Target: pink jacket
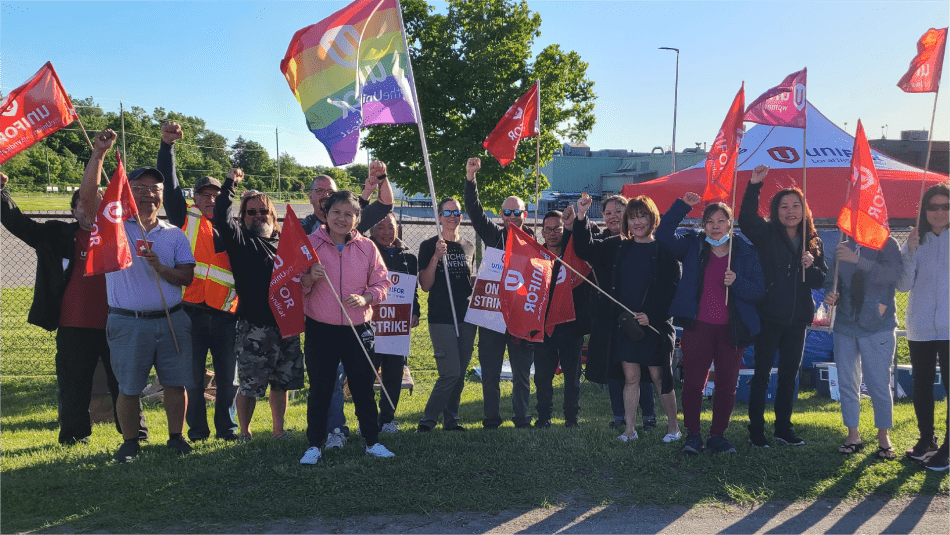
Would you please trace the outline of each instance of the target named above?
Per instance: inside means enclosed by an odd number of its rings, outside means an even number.
[[[324,267],[327,277],[316,282],[310,292],[304,296],[304,311],[307,316],[319,322],[334,325],[345,325],[349,324],[331,289],[331,285],[342,302],[351,294],[361,295],[367,292],[372,294],[371,304],[363,307],[355,308],[344,305],[349,316],[356,325],[368,322],[372,319],[372,305],[384,301],[391,283],[388,278],[388,271],[377,248],[371,240],[355,232],[340,251],[330,237],[325,227],[321,227],[308,237]]]

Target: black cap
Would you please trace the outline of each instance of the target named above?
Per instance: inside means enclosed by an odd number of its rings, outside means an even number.
[[[158,169],[154,168],[144,167],[146,168],[139,168],[132,171],[128,174],[128,179],[130,182],[138,179],[145,175],[150,175],[154,177],[157,182],[164,182],[164,178],[162,174]]]
[[[196,180],[193,188],[195,192],[197,192],[206,187],[214,187],[221,191],[222,185],[220,181],[214,177],[206,176],[200,178]]]

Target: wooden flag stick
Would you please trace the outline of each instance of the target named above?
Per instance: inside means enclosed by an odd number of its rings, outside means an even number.
[[[939,85],[935,92],[934,103],[930,129],[928,132],[928,136],[927,151],[925,159],[924,172],[921,185],[918,207],[918,214],[923,207],[922,206],[923,197],[925,193],[928,170],[931,155],[933,131],[937,102],[937,98],[939,91]]]
[[[801,256],[804,257],[807,247],[807,227],[806,223],[807,189],[807,100],[805,107],[806,121],[806,126],[803,130],[803,152],[802,156],[803,168],[802,195],[802,230],[801,234],[802,250]],[[806,280],[805,270],[803,266],[802,273],[802,283]]]
[[[535,80],[538,86],[537,99],[538,127],[538,132],[536,138],[536,180],[535,203],[534,235],[537,241],[538,225],[538,214],[540,201],[539,192],[540,170],[540,139],[541,135],[540,130],[540,112],[541,108],[540,95],[540,80]]]
[[[729,242],[729,247],[727,263],[727,271],[731,270],[731,264],[733,245],[732,241],[734,237],[735,218],[733,217],[730,227],[729,235],[730,237]],[[731,198],[732,196],[731,207],[732,211],[734,217],[735,212],[735,203],[737,182],[738,162],[735,163],[734,172]],[[729,293],[729,289],[728,285],[725,289],[725,305],[728,306]]]

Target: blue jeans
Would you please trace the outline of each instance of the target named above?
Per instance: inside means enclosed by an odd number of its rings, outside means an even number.
[[[332,432],[334,428],[338,428],[342,430],[346,429],[346,418],[343,411],[344,404],[343,385],[346,376],[344,372],[342,362],[338,366],[327,418],[327,433]]]
[[[207,354],[210,349],[217,390],[216,393],[214,419],[215,433],[218,438],[234,434],[238,428],[232,413],[237,388],[235,384],[236,366],[235,340],[236,326],[236,317],[227,313],[203,310],[186,306],[185,310],[192,322],[192,387],[187,389],[189,402],[186,413],[186,421],[188,425],[188,439],[197,440],[208,438],[210,433],[204,396],[204,380]]]

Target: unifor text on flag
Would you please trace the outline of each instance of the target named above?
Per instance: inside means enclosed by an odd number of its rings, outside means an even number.
[[[807,68],[787,76],[781,83],[762,94],[749,105],[742,120],[749,122],[766,125],[800,128],[806,128],[806,90]]]
[[[297,335],[305,331],[302,288],[297,275],[320,261],[291,206],[288,203],[285,219],[277,248],[269,291],[269,303],[283,338]]]
[[[512,224],[508,229],[508,237],[505,250],[504,267],[500,291],[501,309],[509,332],[512,336],[534,342],[544,341],[545,320],[548,304],[554,258],[553,254],[535,241],[533,237]]]
[[[59,79],[50,61],[48,62],[23,85],[10,92],[0,105],[0,163],[4,163],[17,154],[60,129],[72,123],[77,117],[75,110]]]
[[[889,226],[886,206],[877,172],[874,166],[871,151],[861,122],[859,119],[853,148],[851,164],[851,174],[846,201],[839,215],[838,226],[844,233],[852,237],[857,244],[877,250],[882,249],[889,236]]]
[[[129,267],[134,263],[125,228],[125,221],[138,215],[137,206],[134,200],[122,160],[118,151],[116,151],[117,167],[100,203],[91,232],[84,275],[88,276],[118,271]]]
[[[705,164],[707,175],[707,184],[702,197],[707,203],[725,200],[732,194],[733,184],[741,142],[744,135],[743,116],[745,108],[744,103],[744,81],[725,118],[708,155]]]
[[[394,0],[356,0],[320,22],[304,28],[295,33],[280,64],[280,68],[304,113],[308,127],[319,141],[326,147],[334,165],[346,165],[354,160],[359,144],[359,130],[363,127],[379,124],[416,123],[413,82],[409,72],[409,57],[406,50],[398,2]]]
[[[937,92],[939,86],[946,47],[948,28],[938,29],[930,28],[919,40],[917,46],[918,53],[912,60],[907,71],[896,85],[904,91],[910,93]]]
[[[539,120],[540,116],[539,103],[539,86],[536,81],[528,91],[513,104],[504,115],[494,129],[483,143],[483,147],[498,160],[503,167],[515,159],[517,147],[521,139],[537,136],[540,132]]]

